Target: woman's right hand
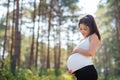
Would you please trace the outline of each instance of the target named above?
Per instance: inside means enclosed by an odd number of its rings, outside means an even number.
[[[68,73],[74,76],[73,72],[71,71],[73,70],[68,70]]]

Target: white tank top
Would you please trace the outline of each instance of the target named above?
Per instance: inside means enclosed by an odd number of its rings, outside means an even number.
[[[68,69],[72,71],[73,72],[74,72],[79,69],[88,65],[92,65],[93,64],[92,61],[91,57],[88,57],[83,55],[79,53],[75,53],[71,55],[70,55],[67,61],[67,65]],[[88,36],[87,38],[86,38],[80,42],[77,46],[77,48],[82,48],[80,49],[88,50],[90,45],[89,38]]]

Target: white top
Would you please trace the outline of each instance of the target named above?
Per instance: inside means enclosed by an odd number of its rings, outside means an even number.
[[[83,55],[79,53],[75,53],[71,55],[70,55],[67,61],[67,65],[68,69],[72,71],[73,72],[74,72],[79,69],[88,65],[92,65],[93,64],[92,61],[91,57],[88,57]],[[89,38],[88,36],[87,38],[86,38],[79,43],[76,47],[79,48],[86,50],[88,50],[90,45]]]

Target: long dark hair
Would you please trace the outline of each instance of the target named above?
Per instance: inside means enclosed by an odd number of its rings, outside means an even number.
[[[87,15],[83,17],[79,20],[78,26],[79,28],[80,24],[83,24],[89,27],[90,29],[90,34],[88,35],[93,35],[91,34],[96,33],[100,41],[101,39],[101,37],[98,29],[94,18],[92,15]]]

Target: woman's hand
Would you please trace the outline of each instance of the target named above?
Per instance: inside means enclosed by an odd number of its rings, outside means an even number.
[[[77,53],[81,54],[85,56],[90,57],[91,55],[89,50],[84,50],[79,48],[75,48],[72,52],[72,54]]]
[[[72,70],[68,70],[68,73],[74,76],[74,73],[73,75]]]
[[[79,53],[79,48],[75,48],[72,52],[72,54],[77,53]]]

